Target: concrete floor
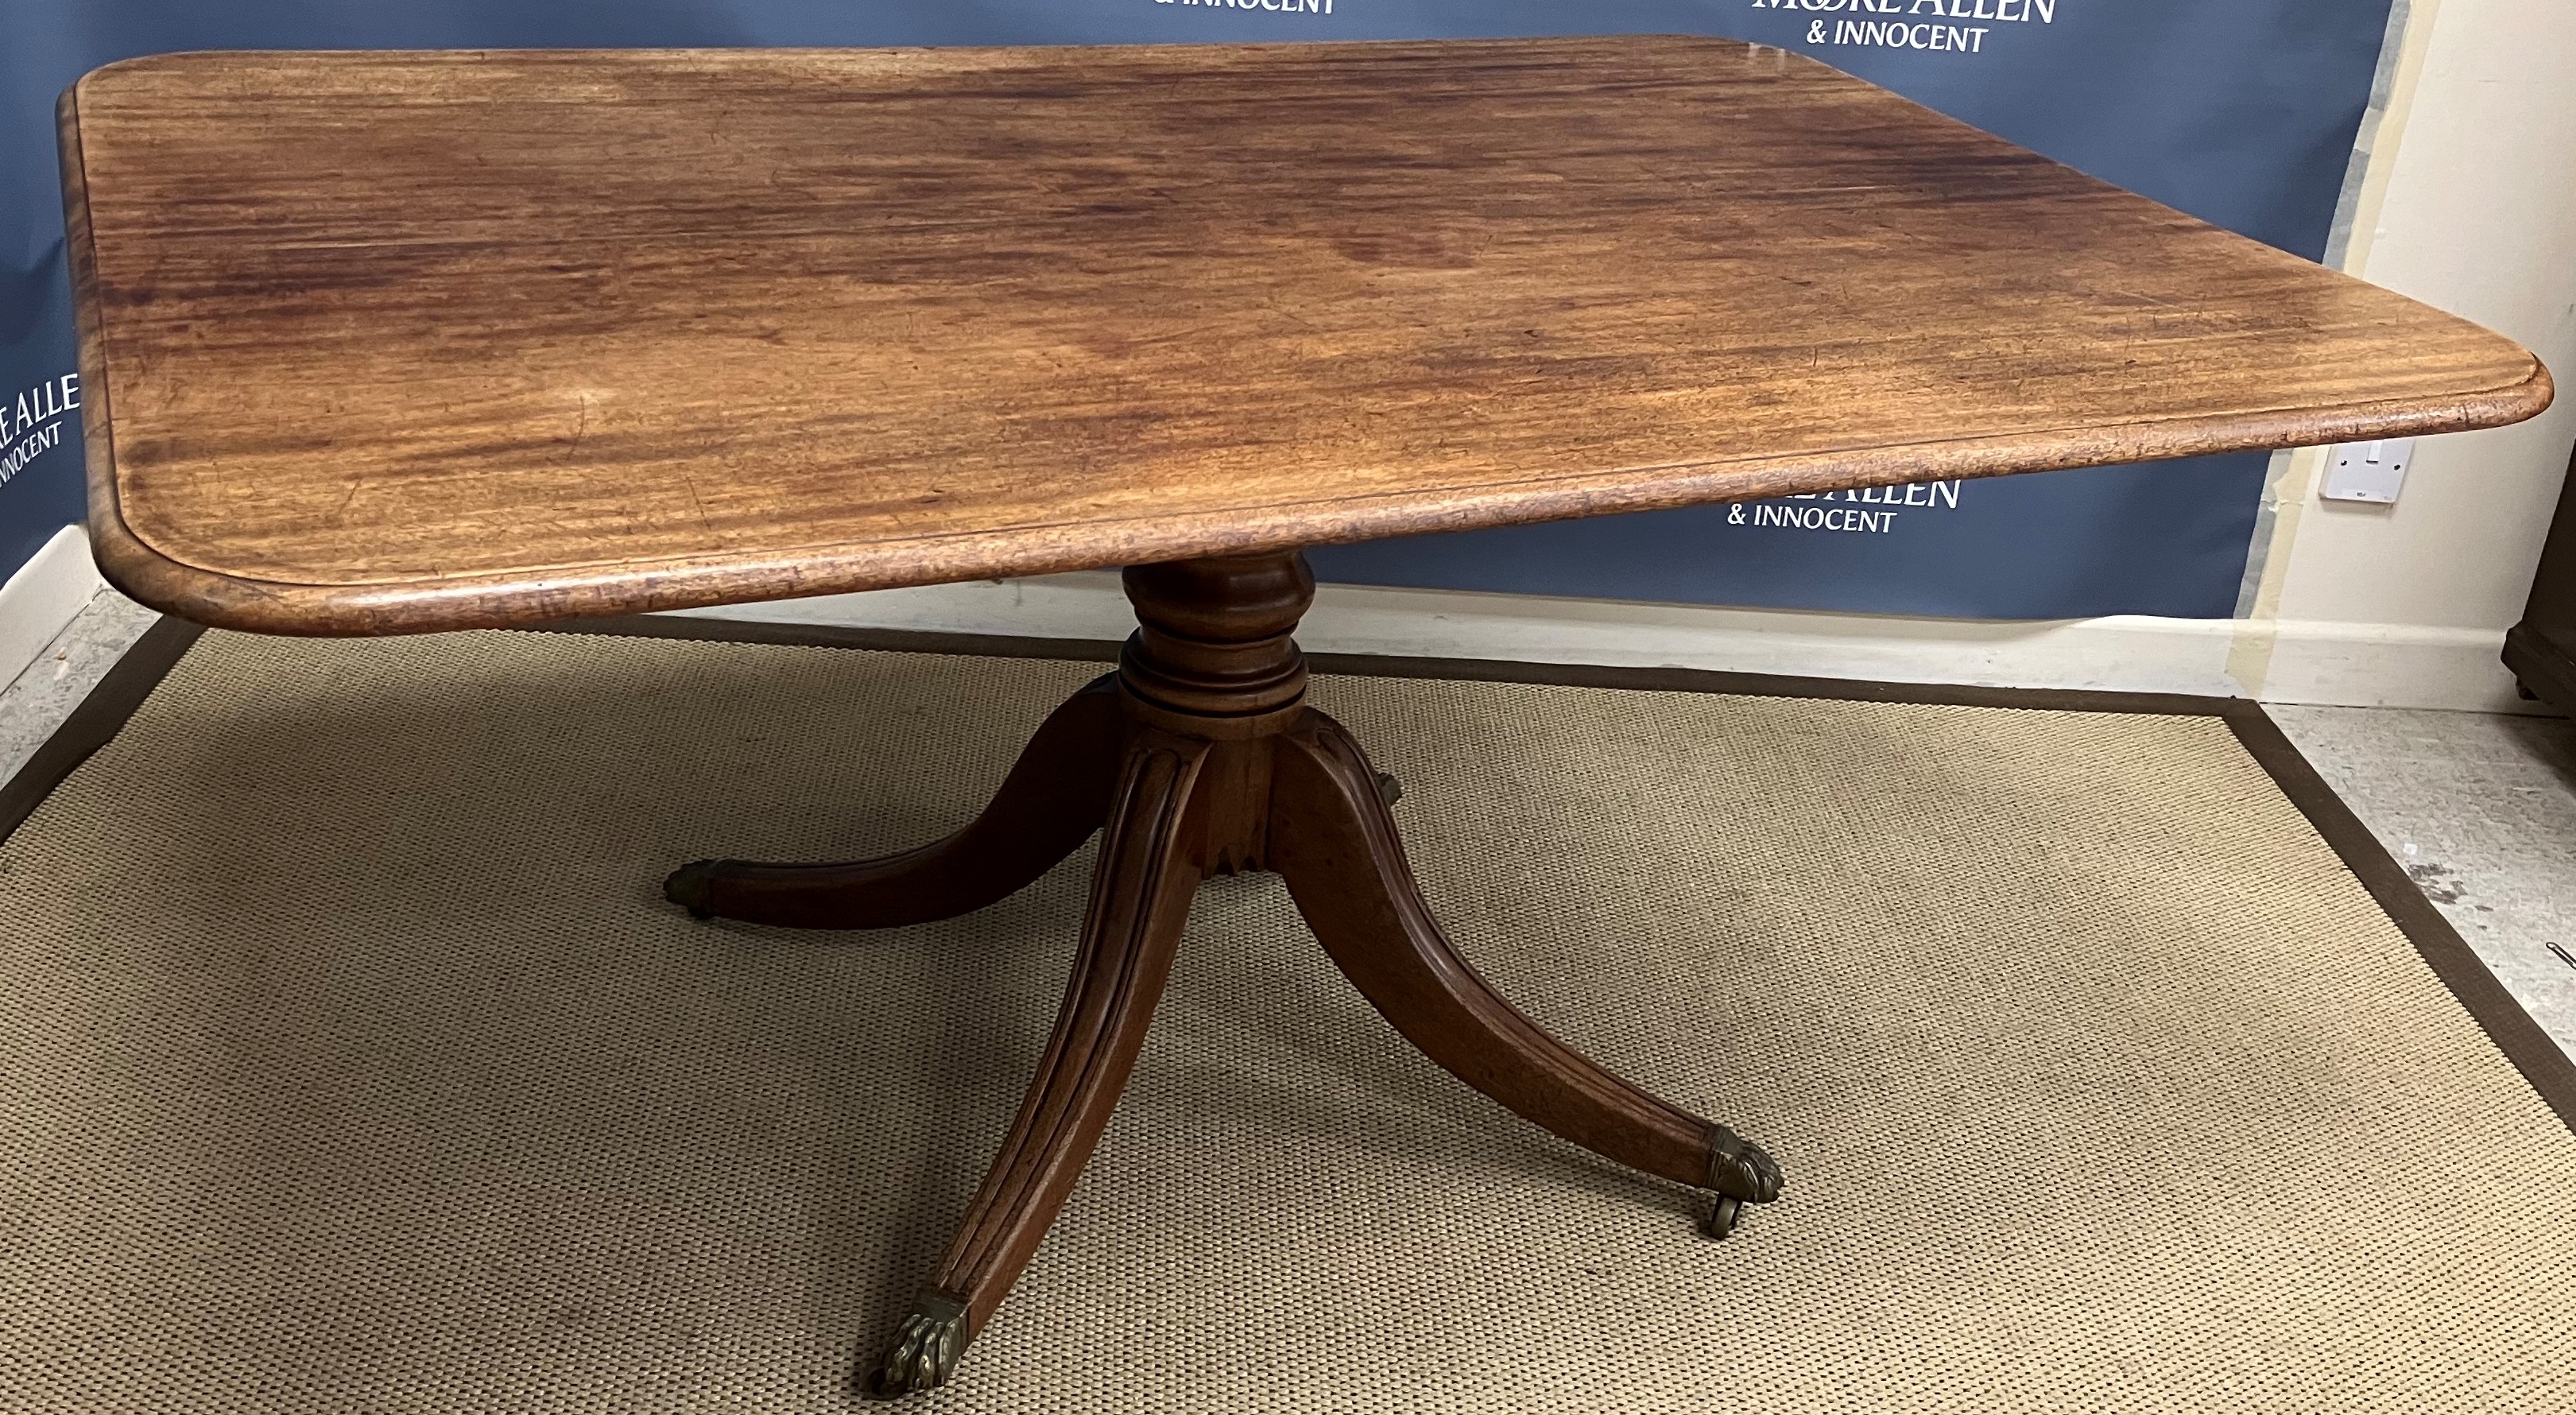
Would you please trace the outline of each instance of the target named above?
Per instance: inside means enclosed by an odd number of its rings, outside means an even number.
[[[0,693],[0,782],[12,777],[128,649],[161,616],[112,590],[102,590],[44,652]]]
[[[2576,1056],[2576,723],[2560,718],[2401,710],[2279,706],[2270,710],[2285,732],[2374,832],[2515,996],[2569,1052]],[[0,693],[0,781],[13,774],[156,617],[151,611],[104,591],[31,667]]]
[[[2272,706],[2267,709],[2310,762],[2412,875],[2419,886],[2522,1004],[2572,1054],[2576,1054],[2576,724],[2565,718],[2383,709]]]

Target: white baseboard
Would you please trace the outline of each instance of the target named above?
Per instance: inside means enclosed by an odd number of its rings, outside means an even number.
[[[2514,677],[2500,659],[2505,631],[2287,620],[2239,626],[2247,639],[2269,632],[2273,640],[2258,697],[2274,703],[2430,708],[2507,713],[2553,712],[2553,708],[2520,699]]]
[[[2129,616],[2017,623],[1754,610],[1326,585],[1299,634],[1310,651],[1688,668],[1873,680],[2245,696],[2285,702],[2511,711],[2523,708],[2497,656],[2502,634],[2297,621],[2256,623]],[[1081,639],[1123,638],[1134,622],[1113,573],[1095,572],[743,605],[686,613],[719,618]]]
[[[71,622],[104,585],[95,567],[83,529],[76,525],[65,526],[0,586],[0,686],[15,680]]]

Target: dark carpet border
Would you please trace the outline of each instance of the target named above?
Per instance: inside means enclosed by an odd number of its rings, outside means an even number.
[[[2576,1058],[2571,1058],[2515,1000],[2374,836],[2257,703],[2249,699],[2084,690],[2012,689],[1751,674],[1719,671],[1316,653],[1307,660],[1316,673],[2023,709],[2220,718],[2402,932],[2438,978],[2560,1119],[2576,1131]],[[560,624],[540,630],[669,639],[1109,662],[1118,656],[1115,642],[792,624],[686,616],[630,616]],[[0,840],[5,840],[72,771],[113,737],[203,632],[197,625],[166,616],[146,632],[0,792]]]

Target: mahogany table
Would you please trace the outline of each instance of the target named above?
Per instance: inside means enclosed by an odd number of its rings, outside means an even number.
[[[1460,43],[1075,49],[176,55],[120,63],[83,78],[60,107],[97,556],[110,579],[144,602],[204,623],[295,635],[425,632],[1122,564],[1141,625],[1117,669],[1053,713],[982,817],[941,843],[859,864],[690,863],[669,878],[668,896],[697,913],[796,926],[883,927],[950,916],[1000,899],[1105,830],[1067,997],[1036,1079],[950,1249],[865,1381],[879,1395],[938,1386],[1002,1299],[1068,1192],[1121,1092],[1203,876],[1276,870],[1331,956],[1396,1028],[1449,1071],[1541,1126],[1617,1161],[1712,1193],[1714,1234],[1781,1187],[1760,1147],[1606,1072],[1514,1010],[1459,957],[1418,895],[1370,765],[1345,730],[1309,706],[1293,631],[1312,594],[1303,545],[1842,488],[2475,428],[2530,417],[2550,400],[2548,375],[2526,351],[2471,324],[2179,215],[1793,54],[1723,41],[1646,37]]]

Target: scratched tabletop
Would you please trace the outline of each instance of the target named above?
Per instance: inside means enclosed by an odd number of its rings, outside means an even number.
[[[61,107],[97,554],[112,579],[149,604],[204,622],[286,633],[379,633],[490,625],[1122,564],[1833,489],[2484,427],[2539,412],[2552,385],[2529,352],[2470,323],[2176,213],[1795,54],[1716,39],[1626,37],[1423,43],[1007,49],[185,54],[120,62],[83,78]]]

